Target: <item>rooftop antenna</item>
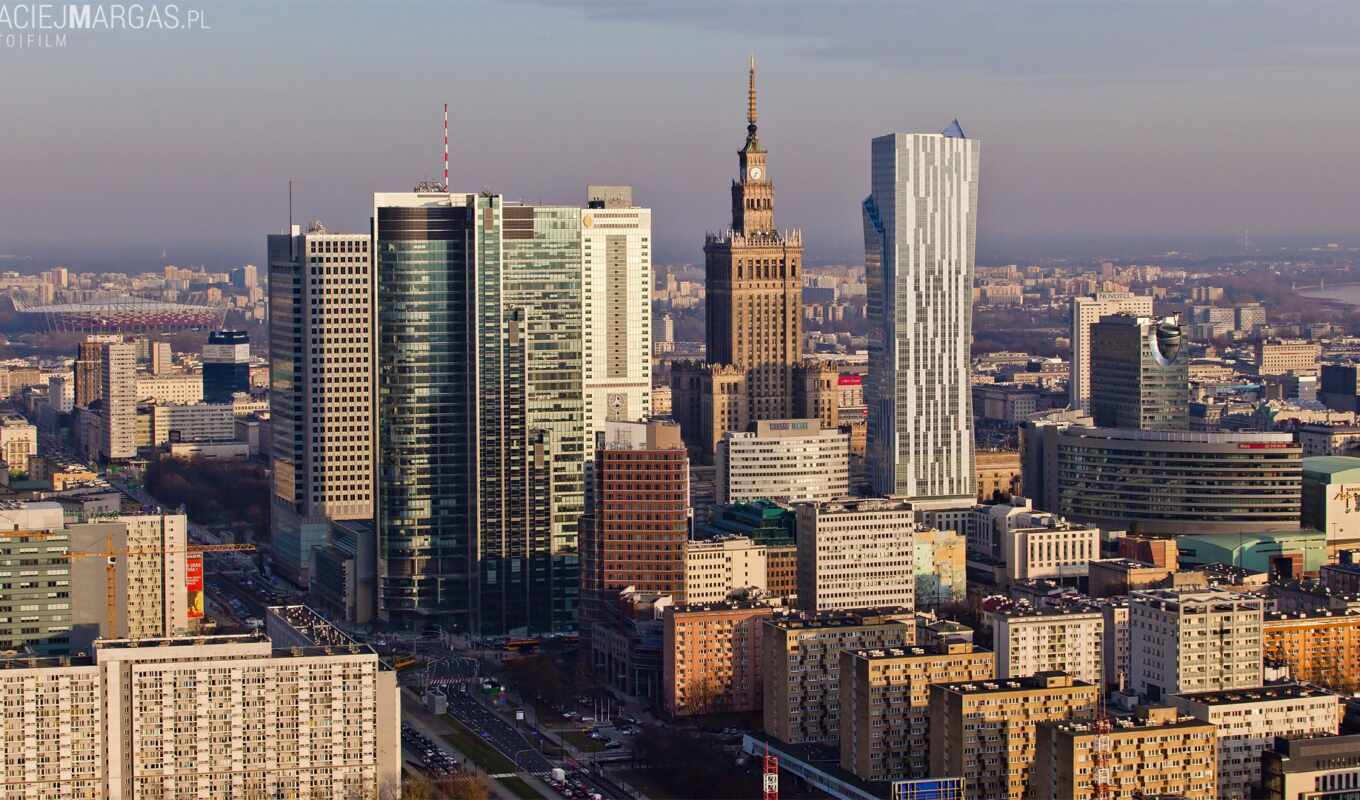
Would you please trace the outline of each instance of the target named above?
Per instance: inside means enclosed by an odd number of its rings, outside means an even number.
[[[444,102],[444,115],[443,124],[444,128],[443,137],[443,189],[446,194],[449,190],[449,167],[448,169],[449,157],[448,122],[448,104]]]

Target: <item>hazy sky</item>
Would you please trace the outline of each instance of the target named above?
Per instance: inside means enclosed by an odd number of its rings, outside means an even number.
[[[1273,2],[1198,0],[983,1],[525,0],[518,2],[188,2],[179,5],[203,9],[212,31],[70,31],[65,48],[25,49],[0,49],[0,253],[30,257],[0,265],[155,268],[163,245],[171,262],[222,265],[263,258],[264,236],[287,223],[286,180],[294,178],[296,217],[323,219],[332,230],[367,230],[372,191],[403,191],[439,172],[440,104],[451,103],[453,189],[493,189],[517,199],[578,203],[588,182],[633,184],[638,202],[653,207],[658,261],[699,260],[704,232],[728,223],[728,187],[744,135],[745,59],[758,56],[761,138],[769,149],[779,226],[801,228],[814,261],[862,259],[858,204],[868,189],[868,139],[890,131],[939,131],[955,116],[982,145],[981,261],[1122,248],[1149,252],[1183,243],[1230,243],[1248,226],[1253,237],[1354,238],[1360,201],[1360,4],[1353,0]]]

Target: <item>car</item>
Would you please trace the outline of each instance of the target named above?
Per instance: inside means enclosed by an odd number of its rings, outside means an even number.
[[[618,749],[623,747],[621,742],[611,740],[606,743],[605,746],[606,749]]]

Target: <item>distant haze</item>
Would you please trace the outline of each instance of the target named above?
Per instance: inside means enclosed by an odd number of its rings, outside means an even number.
[[[1051,255],[1149,254],[1173,247],[1232,250],[1247,227],[1254,242],[1353,242],[1360,205],[1360,109],[1352,100],[1360,59],[1360,4],[1345,0],[1292,3],[1241,0],[998,3],[994,0],[827,2],[812,0],[544,0],[540,2],[240,2],[203,3],[211,32],[71,31],[64,49],[0,49],[5,133],[0,151],[0,269],[156,269],[163,261],[219,267],[263,259],[265,236],[287,224],[287,181],[294,178],[296,219],[322,218],[331,230],[366,230],[373,191],[405,190],[439,172],[441,103],[451,103],[453,189],[491,189],[524,201],[581,202],[587,183],[631,183],[637,202],[653,207],[658,262],[699,261],[704,232],[728,225],[728,187],[744,135],[745,59],[759,58],[760,137],[769,150],[779,226],[801,228],[813,262],[858,262],[863,256],[858,204],[868,190],[868,140],[889,131],[939,131],[954,118],[983,143],[979,257],[984,263]]]

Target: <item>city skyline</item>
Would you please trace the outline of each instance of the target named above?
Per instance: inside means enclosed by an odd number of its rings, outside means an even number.
[[[1257,244],[1346,240],[1353,169],[1345,149],[1360,131],[1360,120],[1317,98],[1341,95],[1360,15],[1341,3],[1318,4],[1323,13],[1288,15],[1265,4],[1247,4],[1230,15],[1144,3],[1125,4],[1105,14],[1055,2],[993,13],[976,3],[957,4],[951,17],[870,2],[856,14],[774,14],[761,2],[720,10],[707,5],[536,3],[499,4],[494,15],[475,2],[453,19],[432,5],[412,4],[389,16],[360,6],[322,17],[299,8],[210,7],[212,29],[174,38],[86,34],[61,51],[13,49],[0,53],[18,88],[10,99],[17,125],[0,167],[20,190],[0,195],[0,213],[14,225],[0,239],[0,268],[30,270],[68,262],[77,268],[149,269],[164,249],[169,262],[217,265],[262,261],[258,237],[287,225],[287,179],[294,179],[297,222],[319,217],[335,230],[364,230],[369,194],[411,185],[440,173],[442,102],[451,103],[452,188],[463,191],[489,187],[530,202],[567,203],[587,183],[627,183],[657,215],[657,263],[699,262],[698,236],[726,224],[708,201],[712,185],[728,176],[731,146],[723,135],[743,102],[729,75],[753,51],[760,57],[770,146],[783,154],[781,220],[808,235],[810,263],[858,262],[856,196],[867,178],[857,144],[884,130],[926,131],[955,116],[989,145],[992,178],[981,199],[980,259],[985,263],[1045,253],[1158,252],[1169,247],[1239,248],[1245,229]],[[388,47],[378,69],[346,45],[379,23],[403,43],[430,32],[442,46]],[[494,63],[490,84],[429,68],[446,51],[474,63]],[[907,24],[928,32],[929,45],[901,54],[888,33]],[[674,44],[696,37],[715,55],[696,60]],[[287,32],[312,26],[316,41],[291,41]],[[244,64],[233,57],[244,40],[259,54]],[[377,81],[384,86],[378,100],[356,103]],[[88,220],[78,231],[56,222],[64,217]],[[1300,146],[1308,159],[1272,158]],[[1240,46],[1210,46],[1216,36]]]

